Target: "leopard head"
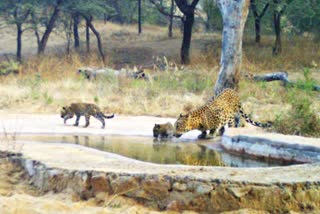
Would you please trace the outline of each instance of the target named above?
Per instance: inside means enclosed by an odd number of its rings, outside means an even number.
[[[153,129],[153,135],[156,139],[158,137],[161,132],[161,125],[159,124],[155,124],[154,128]]]
[[[175,137],[179,137],[186,132],[190,131],[191,130],[188,126],[189,118],[189,114],[184,114],[186,115],[180,114],[179,118],[177,120],[174,125],[175,129],[174,135]]]
[[[66,123],[66,120],[72,118],[74,115],[73,111],[69,108],[71,107],[65,106],[63,107],[62,108],[62,109],[60,113],[61,117],[62,118],[64,119],[64,123]]]

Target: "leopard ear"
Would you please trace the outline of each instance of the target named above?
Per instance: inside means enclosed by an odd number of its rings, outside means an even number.
[[[64,106],[61,108],[64,110],[66,110],[66,107]]]

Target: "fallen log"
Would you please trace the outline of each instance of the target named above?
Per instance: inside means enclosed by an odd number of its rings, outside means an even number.
[[[119,70],[115,70],[110,68],[100,68],[86,67],[82,67],[77,70],[77,73],[83,75],[86,79],[91,80],[96,80],[94,79],[110,76],[121,76],[129,78],[137,79],[141,79],[148,80],[149,78],[142,69],[137,71],[124,69]]]
[[[251,75],[253,74],[246,75],[246,78],[251,80],[259,82],[260,81],[270,82],[271,81],[280,81],[282,82],[284,86],[291,87],[299,87],[299,85],[297,82],[291,81],[288,78],[288,73],[284,71],[280,71],[280,72],[269,73],[262,75]],[[320,91],[320,86],[318,85],[314,85],[313,83],[312,88],[312,90],[316,91]]]

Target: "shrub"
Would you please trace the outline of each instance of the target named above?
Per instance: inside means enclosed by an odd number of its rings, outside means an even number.
[[[287,99],[291,106],[291,110],[285,113],[283,112],[277,115],[274,124],[274,129],[279,132],[285,134],[301,135],[308,136],[320,137],[320,118],[318,118],[317,113],[311,108],[312,102],[305,96],[299,94],[296,88],[289,92]]]

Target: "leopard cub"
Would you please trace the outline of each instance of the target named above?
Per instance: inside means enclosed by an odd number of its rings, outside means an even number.
[[[64,120],[64,124],[66,124],[67,120],[72,118],[75,114],[76,116],[76,120],[74,126],[78,126],[80,117],[84,115],[86,122],[85,127],[88,127],[89,125],[90,116],[92,116],[99,120],[102,124],[101,128],[105,128],[105,122],[104,118],[109,119],[113,118],[114,114],[107,116],[103,113],[97,105],[89,103],[72,103],[68,106],[64,106],[61,111],[61,116]]]

